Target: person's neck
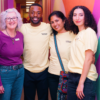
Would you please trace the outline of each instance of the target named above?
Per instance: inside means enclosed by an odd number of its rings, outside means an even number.
[[[62,29],[62,30],[57,33],[63,33],[68,32],[64,29]]]
[[[36,27],[38,27],[41,23],[41,22],[37,24],[33,24],[31,21],[31,26]]]
[[[79,32],[85,29],[85,26],[80,26],[79,27],[78,26]]]
[[[11,37],[15,37],[16,33],[15,29],[9,29],[7,27],[6,31],[8,35],[9,34]]]

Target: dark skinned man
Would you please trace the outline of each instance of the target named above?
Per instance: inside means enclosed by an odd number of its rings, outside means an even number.
[[[24,63],[25,73],[24,90],[24,100],[35,100],[35,95],[37,89],[38,99],[39,100],[48,100],[48,92],[47,75],[49,63],[48,59],[49,45],[49,39],[51,32],[51,30],[50,25],[43,22],[41,22],[42,14],[42,6],[38,4],[35,3],[30,6],[29,11],[30,23],[24,24],[22,26],[20,30],[23,33],[24,37],[24,51],[23,55],[24,59],[23,65]]]

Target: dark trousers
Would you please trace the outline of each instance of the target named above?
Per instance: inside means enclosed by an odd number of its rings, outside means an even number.
[[[48,69],[44,70],[43,72],[37,73],[32,73],[29,71],[25,69],[25,73],[24,86],[24,100],[35,100],[35,96],[36,92],[37,89],[38,99],[39,100],[48,100],[48,82],[47,81]]]
[[[52,100],[57,100],[57,92],[59,80],[59,76],[52,74],[48,73],[48,83],[50,91],[51,99]]]
[[[77,73],[68,73],[69,76],[68,83],[67,98],[68,96],[67,100],[79,100],[81,100],[77,98],[76,93],[76,91],[80,77],[81,75]],[[95,100],[96,86],[96,81],[93,81],[87,78],[86,79],[84,84],[84,88],[83,92],[85,96],[83,99],[80,99],[82,100]]]

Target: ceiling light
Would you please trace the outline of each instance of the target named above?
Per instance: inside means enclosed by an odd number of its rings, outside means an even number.
[[[25,2],[28,3],[35,3],[33,2]]]
[[[26,6],[26,8],[29,8],[29,6]]]
[[[33,5],[31,4],[25,4],[28,5]]]
[[[29,12],[29,9],[26,9],[26,12]]]

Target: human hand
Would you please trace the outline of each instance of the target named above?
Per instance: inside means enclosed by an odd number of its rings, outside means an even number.
[[[84,95],[85,96],[83,92],[84,86],[84,84],[80,84],[79,82],[77,89],[76,90],[76,94],[77,96],[80,100],[83,99]]]
[[[1,86],[0,87],[0,94],[3,94],[4,93],[4,89],[3,85]]]

